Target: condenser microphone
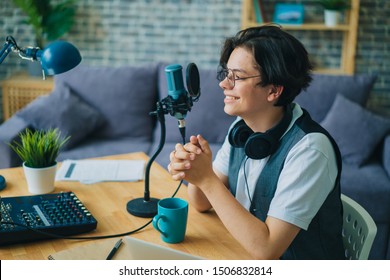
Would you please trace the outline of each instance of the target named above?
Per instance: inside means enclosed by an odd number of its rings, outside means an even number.
[[[184,86],[182,70],[182,66],[178,64],[169,65],[165,67],[165,71],[167,82],[168,90],[167,105],[169,113],[173,116],[177,118],[178,122],[179,130],[184,138],[185,132],[185,118],[187,114],[191,109],[193,105],[193,101],[197,101],[200,95],[200,85],[199,72],[197,67],[194,63],[190,63],[187,67],[186,74],[186,79],[188,91],[186,90]]]
[[[184,85],[182,71],[182,66],[178,64],[174,64],[166,66],[165,71],[167,82],[168,91],[168,95],[171,99],[171,115],[177,118],[179,123],[179,127],[185,127],[185,122],[184,120],[186,116],[187,112],[191,110],[192,104],[191,100],[187,91],[185,90]]]
[[[164,115],[168,113],[177,118],[179,122],[179,129],[183,139],[183,143],[185,140],[185,124],[184,120],[188,111],[190,111],[193,103],[199,99],[200,95],[200,82],[198,69],[194,63],[190,63],[187,68],[187,73],[186,77],[188,92],[185,90],[183,81],[182,66],[175,64],[166,66],[165,70],[168,87],[168,96],[156,103],[156,111],[150,113],[151,115],[155,115],[160,123],[161,129],[161,135],[159,144],[156,151],[151,157],[148,162],[145,169],[145,184],[144,197],[131,200],[127,204],[127,211],[135,216],[144,217],[154,217],[157,213],[157,209],[158,199],[150,197],[149,184],[149,177],[152,163],[164,147],[166,132]]]

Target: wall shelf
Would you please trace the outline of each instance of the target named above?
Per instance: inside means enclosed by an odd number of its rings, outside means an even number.
[[[287,30],[318,31],[334,31],[343,33],[342,40],[342,47],[340,61],[340,68],[321,68],[315,69],[316,72],[336,74],[354,74],[355,70],[355,61],[357,38],[358,21],[359,13],[360,0],[351,0],[351,5],[350,9],[346,11],[346,23],[331,27],[327,26],[322,23],[306,23],[299,25],[283,25],[283,29]],[[253,3],[253,0],[242,0],[242,13],[241,28],[244,29],[250,27],[259,26],[263,24],[256,22]]]

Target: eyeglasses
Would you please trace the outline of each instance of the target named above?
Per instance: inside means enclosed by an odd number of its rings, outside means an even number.
[[[237,77],[234,71],[234,70],[227,68],[223,68],[219,70],[218,69],[217,78],[220,82],[221,82],[227,78],[228,81],[231,88],[234,88],[236,79],[237,80],[244,80],[257,77],[260,77],[261,75],[250,76],[246,77]]]

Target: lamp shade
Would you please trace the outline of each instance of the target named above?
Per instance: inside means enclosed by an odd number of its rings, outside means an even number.
[[[47,45],[47,47],[43,50],[39,50],[36,57],[40,60],[42,68],[47,75],[54,75],[62,73],[67,71],[77,66],[81,61],[81,56],[78,50],[75,46],[70,43],[63,41],[56,41]]]

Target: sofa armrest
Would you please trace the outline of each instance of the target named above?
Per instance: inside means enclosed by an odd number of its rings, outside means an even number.
[[[9,146],[9,144],[18,138],[18,134],[27,128],[28,124],[22,119],[15,115],[9,119],[2,124],[0,126],[0,168],[8,168],[13,167],[20,166],[22,163],[20,159],[16,154]]]
[[[383,164],[384,168],[386,171],[389,177],[390,177],[390,134],[388,134],[385,138],[384,142],[383,151]]]

